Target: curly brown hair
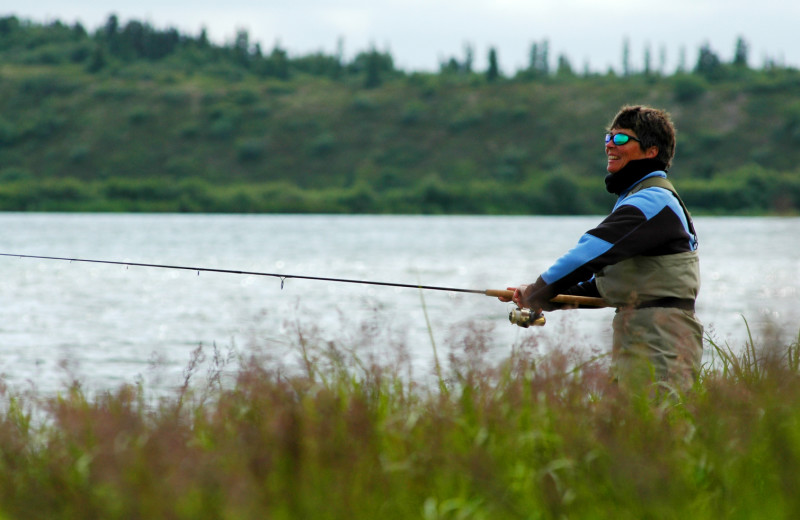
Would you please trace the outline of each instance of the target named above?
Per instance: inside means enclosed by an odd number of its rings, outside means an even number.
[[[639,105],[633,106],[623,106],[611,122],[608,131],[621,128],[633,130],[639,138],[641,149],[646,150],[655,145],[658,149],[658,153],[655,159],[663,163],[665,172],[670,167],[675,153],[676,141],[676,130],[668,112],[663,110]]]

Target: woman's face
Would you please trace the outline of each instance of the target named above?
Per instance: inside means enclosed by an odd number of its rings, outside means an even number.
[[[605,151],[608,159],[607,166],[607,172],[614,174],[625,166],[631,161],[640,159],[653,158],[657,155],[658,148],[654,146],[644,151],[641,146],[636,133],[629,129],[619,128],[614,128],[608,133],[613,137],[605,144]],[[614,144],[613,136],[617,134],[624,134],[631,137],[625,144],[619,145]]]

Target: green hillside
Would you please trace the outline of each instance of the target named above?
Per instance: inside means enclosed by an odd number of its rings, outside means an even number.
[[[669,109],[679,130],[677,154],[671,174],[686,201],[695,212],[730,214],[797,213],[800,203],[800,71],[772,64],[756,71],[745,64],[707,60],[710,49],[702,49],[697,64],[687,71],[671,73],[577,74],[564,64],[553,72],[532,66],[507,78],[452,60],[435,74],[396,70],[390,55],[369,49],[347,64],[341,57],[320,55],[293,57],[277,47],[267,54],[249,43],[244,32],[231,47],[213,46],[201,35],[194,38],[132,22],[122,28],[110,22],[92,34],[80,26],[38,25],[11,17],[0,19],[0,210],[104,210],[272,212],[604,213],[613,199],[603,190],[604,160],[602,135],[612,115],[624,104],[646,104]]]

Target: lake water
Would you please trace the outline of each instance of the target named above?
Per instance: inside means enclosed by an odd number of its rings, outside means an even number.
[[[508,324],[509,305],[481,295],[289,279],[282,284],[278,278],[59,261],[0,257],[0,372],[11,388],[53,391],[75,376],[91,389],[106,389],[143,379],[160,389],[178,385],[191,353],[199,344],[244,352],[267,349],[277,356],[292,354],[297,329],[345,344],[365,337],[364,326],[379,336],[369,348],[391,350],[393,341],[408,345],[416,373],[429,373],[432,363],[432,339],[443,358],[450,338],[468,335],[470,326],[490,331],[497,356],[507,355],[515,343],[536,334],[544,350],[566,344],[588,349],[608,349],[613,309],[550,312],[546,327],[524,329]],[[477,289],[500,289],[532,280],[602,217],[348,216],[4,213],[0,215],[1,253],[51,256],[201,267]],[[747,338],[744,315],[757,339],[774,325],[787,343],[796,337],[800,326],[800,218],[697,218],[703,281],[697,313],[716,340],[739,350]]]

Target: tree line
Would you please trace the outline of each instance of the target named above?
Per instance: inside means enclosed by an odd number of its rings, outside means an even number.
[[[5,62],[53,64],[70,63],[83,65],[89,73],[98,73],[117,64],[129,64],[136,61],[158,62],[167,60],[171,63],[194,67],[226,66],[250,72],[259,77],[285,79],[296,73],[327,77],[336,80],[354,76],[360,77],[365,87],[374,89],[387,79],[412,73],[398,69],[390,52],[370,48],[357,53],[350,62],[345,59],[341,39],[334,54],[319,52],[294,57],[278,42],[268,52],[257,42],[252,42],[247,30],[239,29],[231,43],[219,45],[210,42],[205,28],[197,35],[184,34],[173,28],[159,29],[146,22],[131,20],[123,25],[113,13],[103,25],[91,32],[79,23],[71,25],[56,21],[45,24],[38,24],[11,16],[0,18],[0,52]],[[749,44],[742,36],[735,41],[734,57],[731,62],[725,63],[708,43],[701,45],[694,66],[688,66],[684,48],[675,73],[694,73],[711,80],[718,80],[750,68]],[[504,79],[533,80],[557,76],[592,75],[587,63],[582,71],[576,71],[569,56],[563,53],[557,56],[553,68],[549,42],[545,39],[531,43],[527,65]],[[488,49],[486,70],[480,71],[474,68],[474,48],[465,43],[463,57],[449,57],[440,62],[439,75],[483,76],[489,82],[503,79],[498,52],[494,46]],[[665,74],[665,50],[661,48],[658,65],[654,62],[649,44],[644,48],[644,64],[639,70],[632,65],[630,43],[626,38],[622,48],[621,76]],[[776,60],[766,59],[762,69],[783,68]],[[617,75],[611,68],[606,74]]]

